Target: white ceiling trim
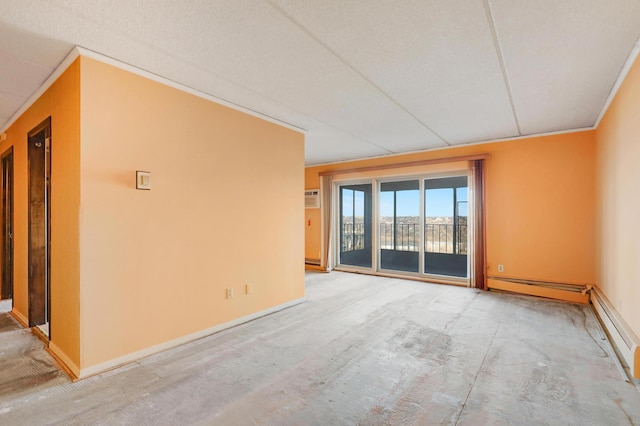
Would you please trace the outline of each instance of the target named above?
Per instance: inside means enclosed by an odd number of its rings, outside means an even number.
[[[640,38],[636,43],[630,54],[615,83],[607,99],[604,104],[600,113],[596,121],[593,126],[594,129],[599,127],[600,123],[607,111],[611,103],[617,94],[620,88],[627,76],[636,59],[640,53]]]
[[[218,97],[209,94],[150,72],[99,53],[76,45],[71,51],[39,88],[36,92],[33,93],[18,111],[14,114],[0,131],[0,134],[5,132],[25,111],[35,103],[68,68],[79,56],[87,57],[118,68],[181,91],[198,97],[230,108],[277,125],[305,134],[308,132],[307,129],[294,125]]]
[[[346,163],[366,159],[390,158],[405,155],[444,150],[493,143],[497,143],[527,139],[538,137],[552,136],[557,135],[590,131],[598,128],[611,103],[617,94],[635,61],[640,54],[640,38],[630,53],[627,60],[616,81],[594,125],[587,127],[542,133],[529,134],[516,137],[510,137],[491,140],[486,140],[463,144],[459,144],[452,146],[440,147],[428,149],[384,155],[374,156],[361,159],[349,160],[312,164],[307,165],[304,167],[314,167],[323,166]]]
[[[312,164],[305,165],[305,168],[325,166],[348,163],[356,161],[369,160],[384,158],[389,158],[422,153],[446,150],[452,150],[472,146],[515,141],[534,138],[584,132],[595,130],[597,128],[593,126],[590,127],[580,128],[557,131],[511,137],[481,141],[464,144],[460,144],[452,146],[447,146],[428,149],[397,153],[386,155],[381,155],[349,160]]]
[[[308,130],[295,125],[232,102],[201,91],[196,89],[134,66],[85,48],[76,46],[82,56],[97,60],[104,63],[132,73],[148,79],[198,97],[230,108],[281,126],[301,133],[306,134]]]
[[[0,129],[0,134],[6,132],[24,112],[36,102],[80,55],[85,56],[174,88],[212,102],[216,103],[281,126],[306,134],[307,130],[242,106],[214,96],[158,75],[76,45],[45,81],[11,117],[7,123]],[[404,155],[452,149],[464,147],[534,138],[589,131],[597,129],[635,61],[640,54],[640,38],[630,53],[594,125],[587,127],[542,133],[538,133],[498,139],[483,140],[471,143],[448,146],[390,154],[386,154],[358,159],[309,164],[304,167],[313,167],[345,163],[365,159],[391,158]]]

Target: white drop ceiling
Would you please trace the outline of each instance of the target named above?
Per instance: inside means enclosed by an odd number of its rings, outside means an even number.
[[[306,131],[305,160],[308,165],[444,147],[551,132],[594,127],[615,84],[640,37],[640,0],[161,0],[1,0],[0,5],[0,129],[6,128],[12,118],[76,45],[248,109]]]

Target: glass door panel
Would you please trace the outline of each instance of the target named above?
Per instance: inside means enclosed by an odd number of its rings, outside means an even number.
[[[349,185],[340,187],[340,241],[339,264],[363,267],[372,267],[372,184],[364,184],[362,185]]]
[[[456,246],[455,244],[456,254],[464,255],[468,255],[468,187],[458,187],[456,190]]]
[[[425,240],[424,267],[424,273],[460,277],[467,277],[468,217],[468,199],[467,176],[447,178],[429,179],[424,181],[425,193],[425,227],[424,236]]]
[[[420,196],[418,180],[396,182],[385,182],[380,184],[380,215],[379,219],[380,237],[380,268],[384,269],[411,272],[419,272],[420,230]]]

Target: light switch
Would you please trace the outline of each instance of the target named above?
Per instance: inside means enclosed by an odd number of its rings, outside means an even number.
[[[136,171],[136,189],[147,190],[151,190],[150,172],[146,171]]]

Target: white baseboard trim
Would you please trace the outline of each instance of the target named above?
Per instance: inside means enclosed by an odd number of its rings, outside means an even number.
[[[604,327],[611,338],[613,344],[629,369],[629,371],[634,378],[640,378],[640,339],[627,324],[611,303],[602,292],[596,286],[591,291],[591,301],[595,311]]]
[[[219,332],[273,313],[298,305],[306,301],[306,296],[280,305],[239,318],[193,333],[150,347],[95,365],[85,368],[81,368],[77,377],[81,379],[96,375],[166,350]]]

